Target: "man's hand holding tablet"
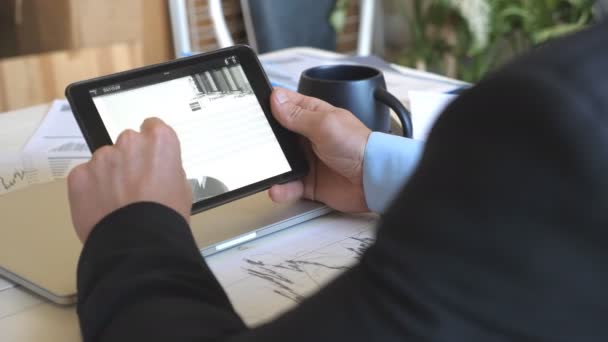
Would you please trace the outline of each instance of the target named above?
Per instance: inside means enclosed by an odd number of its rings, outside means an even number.
[[[363,160],[366,145],[371,132],[363,123],[347,110],[335,107],[327,102],[283,89],[275,89],[271,101],[273,114],[280,124],[304,137],[304,146],[308,153],[310,172],[301,179],[284,184],[273,185],[270,191],[270,196],[274,202],[287,202],[302,198],[320,201],[333,208],[345,212],[369,212],[365,198],[363,186]]]

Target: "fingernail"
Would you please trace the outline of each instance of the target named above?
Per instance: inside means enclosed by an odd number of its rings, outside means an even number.
[[[285,90],[279,89],[275,90],[276,94],[275,96],[279,104],[283,104],[287,102],[289,99],[287,94]]]

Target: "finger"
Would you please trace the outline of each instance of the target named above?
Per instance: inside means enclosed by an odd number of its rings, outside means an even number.
[[[321,121],[326,114],[337,109],[321,100],[309,97],[283,89],[278,88],[272,93],[271,109],[274,116],[280,124],[290,130],[310,138],[318,131],[318,127]]]
[[[102,165],[109,162],[112,158],[115,150],[115,147],[110,145],[105,145],[103,146],[102,146],[96,150],[94,152],[91,159],[88,164],[93,165]]]
[[[162,142],[166,144],[171,144],[178,143],[177,135],[173,128],[166,124],[164,121],[157,117],[150,117],[143,121],[140,127],[140,131],[143,135],[151,137]]]
[[[269,196],[273,202],[278,203],[283,203],[292,202],[303,197],[304,193],[304,187],[302,181],[298,180],[299,181],[295,181],[283,184],[277,184],[272,186],[269,190]]]
[[[144,120],[141,125],[140,130],[143,135],[149,138],[152,138],[152,142],[160,143],[158,147],[162,149],[168,149],[174,152],[177,151],[176,155],[180,156],[181,161],[181,146],[177,134],[174,129],[159,118],[155,117],[151,117]]]
[[[148,132],[152,132],[159,128],[159,127],[166,126],[166,122],[165,124],[164,121],[157,117],[150,117],[145,119],[142,123],[140,127],[140,131],[141,133]]]
[[[122,132],[121,132],[116,140],[116,141],[115,145],[120,147],[123,146],[127,146],[132,145],[138,134],[138,133],[131,129],[127,129]]]
[[[285,98],[296,105],[308,110],[315,111],[331,111],[337,108],[327,102],[317,98],[301,94],[284,88],[276,87],[271,95],[271,99],[278,101],[280,103],[285,101]]]
[[[81,164],[72,169],[67,178],[68,192],[68,198],[72,223],[76,231],[78,237],[83,243],[86,238],[84,233],[94,218],[87,217],[84,213],[88,211],[84,210],[84,209],[90,202],[86,200],[91,194],[87,187],[90,181],[88,169],[89,167],[88,163]]]
[[[77,198],[76,196],[72,196],[81,192],[86,185],[87,179],[88,163],[84,163],[78,165],[71,170],[68,175],[67,179],[68,191],[69,200]]]

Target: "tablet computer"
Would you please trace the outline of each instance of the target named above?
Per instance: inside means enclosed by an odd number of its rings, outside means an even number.
[[[76,119],[92,152],[104,145],[113,144],[124,129],[138,130],[143,120],[149,117],[159,117],[175,130],[180,141],[183,166],[193,192],[192,212],[195,213],[269,188],[273,184],[286,182],[302,176],[308,171],[305,157],[296,135],[279,125],[272,115],[270,109],[270,97],[272,88],[255,53],[248,46],[241,45],[72,84],[66,88],[66,94]]]

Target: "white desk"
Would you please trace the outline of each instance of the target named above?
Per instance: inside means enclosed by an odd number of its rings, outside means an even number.
[[[369,245],[373,239],[376,218],[372,215],[350,216],[333,213],[227,251],[209,257],[207,261],[225,289],[237,310],[249,325],[255,325],[269,319],[296,304],[298,298],[309,295],[338,274],[345,268],[356,262],[359,251]],[[0,278],[0,341],[6,342],[19,341],[80,341],[77,319],[74,307],[64,307],[53,304],[16,286],[7,285]],[[13,134],[0,137],[0,145],[3,151],[18,151],[38,125],[48,108],[47,104],[19,111],[11,117]],[[277,285],[255,275],[259,270],[253,264],[263,264],[270,268],[294,261],[308,264],[303,271],[285,271],[293,285],[281,294],[276,294]],[[287,58],[300,54],[313,55],[322,58],[337,58],[338,54],[307,48],[295,48],[268,54],[262,59]],[[421,82],[435,81],[439,84],[454,81],[443,77],[403,68],[399,69],[405,73],[420,78]]]

